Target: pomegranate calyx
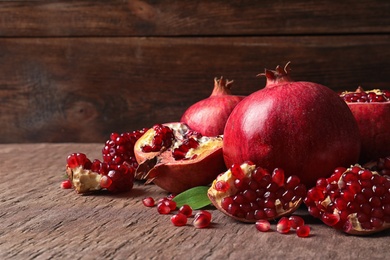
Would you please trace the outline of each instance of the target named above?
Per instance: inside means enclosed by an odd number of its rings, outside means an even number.
[[[265,72],[257,75],[258,77],[263,76],[267,77],[266,78],[266,87],[269,87],[275,84],[279,84],[285,82],[291,82],[292,80],[290,76],[290,63],[292,62],[287,62],[283,69],[280,65],[277,65],[276,69],[274,70],[265,69]]]
[[[233,82],[233,80],[228,80],[224,78],[221,75],[220,79],[219,79],[215,77],[214,80],[214,87],[210,97],[214,96],[227,95],[231,95],[231,89]]]

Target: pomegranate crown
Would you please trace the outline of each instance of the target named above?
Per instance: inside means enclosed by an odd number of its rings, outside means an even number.
[[[222,76],[218,79],[216,76],[214,79],[214,88],[212,92],[211,96],[224,95],[230,95],[231,93],[231,89],[233,81],[234,80],[228,80],[224,78]]]
[[[267,80],[266,82],[266,86],[271,86],[269,85],[286,82],[291,82],[292,80],[289,74],[290,74],[291,69],[290,68],[290,62],[291,64],[290,60],[283,68],[279,65],[277,66],[275,70],[273,70],[265,69],[265,72],[263,73],[258,74],[257,77],[264,76],[265,76]]]

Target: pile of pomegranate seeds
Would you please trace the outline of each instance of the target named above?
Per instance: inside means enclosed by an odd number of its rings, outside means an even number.
[[[174,213],[170,219],[173,225],[178,226],[186,226],[188,222],[188,218],[192,217],[193,213],[193,209],[188,205],[184,205],[177,209],[177,205],[175,201],[172,200],[173,196],[169,197],[165,197],[158,200],[156,205],[154,198],[150,197],[145,197],[142,201],[143,205],[147,207],[152,207],[156,206],[158,214],[166,215]],[[211,213],[205,210],[199,210],[195,215],[193,221],[193,226],[199,229],[206,228],[210,226],[212,217]]]
[[[390,90],[375,90],[365,91],[360,87],[354,92],[345,92],[340,95],[343,100],[347,102],[354,103],[361,103],[380,102],[386,102],[390,101]]]
[[[309,213],[315,217],[319,218],[326,224],[335,228],[351,234],[364,234],[376,232],[390,227],[390,179],[357,165],[348,169],[342,168],[337,168],[331,177],[319,180],[316,186],[308,191],[305,203],[308,207]]]

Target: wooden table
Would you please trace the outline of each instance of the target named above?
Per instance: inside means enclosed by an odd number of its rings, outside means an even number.
[[[77,194],[70,190],[61,189],[60,184],[64,177],[66,155],[72,152],[83,152],[92,158],[100,158],[101,144],[53,144],[42,143],[38,144],[0,144],[1,167],[0,174],[0,259],[280,259],[383,259],[390,254],[389,243],[390,230],[368,237],[359,237],[346,235],[324,225],[312,218],[302,208],[298,213],[303,216],[312,229],[311,236],[307,238],[299,238],[293,233],[282,235],[275,231],[264,233],[257,231],[253,224],[245,224],[234,221],[213,208],[209,208],[213,216],[212,227],[205,229],[195,229],[190,223],[184,227],[176,227],[171,224],[169,215],[159,215],[155,208],[147,208],[141,204],[141,199],[146,196],[158,198],[168,195],[153,184],[147,186],[137,182],[131,192],[117,195],[106,194],[83,196]],[[275,230],[274,222],[271,227]]]

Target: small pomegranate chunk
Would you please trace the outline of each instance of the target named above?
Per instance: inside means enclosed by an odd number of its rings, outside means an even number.
[[[153,207],[155,206],[155,202],[153,198],[151,197],[147,197],[143,199],[142,202],[146,207]]]
[[[171,217],[171,223],[172,221],[173,225],[178,226],[185,226],[187,223],[187,218],[188,220],[187,216],[181,213],[178,213],[176,214]]]
[[[320,218],[325,224],[349,234],[363,235],[378,232],[385,229],[390,228],[390,179],[380,175],[376,172],[364,168],[359,165],[355,165],[343,171],[339,168],[326,180],[327,184],[325,185],[318,181],[316,186],[308,191],[305,203],[307,205],[309,213],[315,217]]]
[[[212,217],[211,213],[207,211],[203,210],[202,210],[195,214],[193,222],[193,226],[200,229],[202,228],[206,228],[210,225]]]
[[[268,171],[249,162],[245,162],[238,167],[234,163],[231,168],[224,173],[218,176],[208,191],[208,195],[212,203],[220,210],[227,215],[244,222],[250,222],[254,223],[258,220],[263,219],[269,220],[281,217],[290,214],[296,210],[302,202],[306,194],[306,189],[297,176],[293,175],[285,179],[283,170],[278,168],[271,175]]]
[[[266,232],[270,230],[271,228],[270,222],[267,220],[264,219],[256,221],[255,225],[256,229],[262,232]]]

